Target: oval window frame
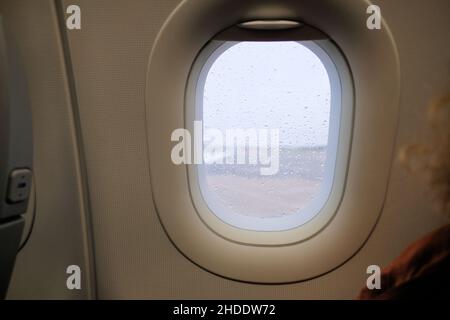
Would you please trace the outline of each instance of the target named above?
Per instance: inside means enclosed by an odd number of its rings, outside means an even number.
[[[234,225],[225,214],[221,214],[212,207],[205,198],[199,180],[202,179],[202,174],[197,165],[188,165],[188,176],[191,198],[198,214],[202,221],[214,232],[227,240],[252,245],[286,245],[302,241],[310,238],[325,228],[336,212],[343,194],[349,154],[354,106],[353,101],[353,84],[350,70],[340,50],[328,39],[318,32],[319,36],[317,40],[294,41],[306,47],[320,59],[327,72],[330,82],[331,96],[327,154],[334,154],[332,167],[327,156],[327,167],[329,179],[326,194],[321,196],[326,198],[316,199],[311,205],[309,219],[302,220],[298,213],[285,218],[275,218],[281,227],[271,228],[269,219],[249,218],[245,217],[241,218],[247,226],[252,223],[259,223],[259,229]],[[207,75],[214,62],[228,49],[246,39],[245,35],[240,37],[240,28],[234,31],[232,27],[226,30],[233,30],[233,36],[241,41],[224,40],[212,39],[201,51],[194,62],[188,80],[185,105],[185,126],[190,132],[194,132],[194,121],[202,120],[202,98]],[[261,39],[247,38],[253,41],[266,41],[262,36]],[[271,36],[270,41],[278,41],[277,36]],[[285,41],[291,41],[280,36]]]
[[[167,238],[184,257],[202,269],[224,278],[252,283],[281,284],[297,282],[319,277],[340,267],[353,258],[368,240],[380,217],[386,196],[392,163],[399,112],[400,66],[395,40],[386,22],[382,17],[382,28],[376,32],[364,28],[366,18],[361,14],[371,2],[366,0],[343,2],[324,0],[319,5],[312,1],[281,1],[264,0],[245,2],[184,0],[172,13],[164,24],[157,37],[150,55],[147,73],[145,105],[148,148],[148,164],[151,186],[150,190],[154,207],[149,209],[149,214],[157,214]],[[196,213],[190,197],[185,165],[175,166],[171,161],[170,155],[173,145],[169,138],[174,129],[185,127],[184,106],[187,81],[192,63],[205,44],[220,30],[244,20],[274,18],[304,21],[326,32],[340,48],[347,59],[354,78],[355,110],[351,152],[344,196],[332,223],[315,237],[292,245],[270,246],[252,246],[233,242],[222,238],[205,226]]]

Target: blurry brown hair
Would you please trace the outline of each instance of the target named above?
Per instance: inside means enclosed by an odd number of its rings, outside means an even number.
[[[432,132],[426,144],[416,144],[407,146],[402,149],[399,155],[400,161],[412,172],[420,175],[427,181],[440,208],[450,216],[450,93],[430,105],[428,109],[428,118]]]

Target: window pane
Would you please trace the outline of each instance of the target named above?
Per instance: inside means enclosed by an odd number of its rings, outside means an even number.
[[[329,75],[322,61],[312,50],[298,42],[241,42],[233,45],[225,44],[227,49],[215,59],[207,73],[202,95],[196,98],[202,102],[198,105],[203,123],[203,158],[206,163],[198,166],[200,188],[204,199],[212,211],[224,221],[241,228],[257,230],[272,230],[266,224],[272,222],[273,230],[280,229],[277,219],[297,215],[303,224],[317,213],[317,205],[311,206],[320,197],[323,205],[330,187],[326,182],[332,179],[325,174],[331,174],[332,170],[326,171],[329,128],[331,91]],[[266,226],[261,228],[257,220],[264,220]],[[283,224],[284,229],[296,226]]]

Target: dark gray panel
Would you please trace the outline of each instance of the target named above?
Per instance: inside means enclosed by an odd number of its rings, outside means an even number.
[[[0,299],[4,299],[8,288],[10,279],[13,269],[16,257],[18,246],[19,246],[24,225],[24,220],[20,217],[12,221],[6,223],[0,224]]]

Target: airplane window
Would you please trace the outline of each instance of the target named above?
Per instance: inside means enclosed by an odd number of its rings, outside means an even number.
[[[336,156],[340,109],[340,101],[332,103],[333,99],[341,100],[339,94],[332,94],[332,82],[339,77],[330,77],[330,73],[338,73],[332,64],[324,62],[325,53],[321,47],[312,41],[301,41],[266,42],[250,41],[246,42],[224,42],[211,55],[201,70],[196,92],[196,128],[202,129],[202,163],[197,164],[197,177],[202,197],[211,211],[223,221],[237,228],[261,231],[278,231],[290,229],[306,223],[315,217],[326,202],[331,190]]]

